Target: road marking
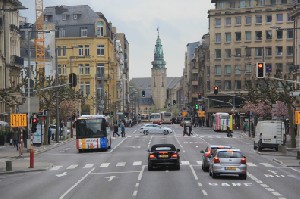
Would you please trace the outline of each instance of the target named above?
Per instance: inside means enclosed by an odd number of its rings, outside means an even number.
[[[63,172],[62,174],[58,174],[55,176],[60,177],[64,176],[68,173],[67,172]]]
[[[136,189],[133,193],[133,196],[136,196],[138,192]]]
[[[126,171],[122,172],[108,172],[96,173],[92,173],[90,174],[99,175],[103,175],[116,174],[120,174],[135,173],[139,173],[142,171]]]
[[[110,166],[109,165],[111,164],[109,163],[103,163],[99,166],[103,168]]]
[[[135,161],[134,163],[133,161],[133,166],[142,165],[142,161]]]
[[[202,190],[203,195],[208,195],[206,191],[204,190]]]
[[[197,176],[195,171],[192,165],[189,165],[191,169],[193,174],[196,181],[198,180],[198,176]]]
[[[181,161],[181,164],[184,165],[189,165],[189,161]]]
[[[141,181],[143,173],[145,169],[146,165],[143,165],[142,169],[139,174],[138,176],[138,180]]]
[[[49,170],[54,171],[58,170],[62,167],[64,166],[55,166],[53,167]]]
[[[202,165],[202,161],[197,161],[196,160],[197,164]]]
[[[62,199],[70,192],[77,186],[90,174],[91,174],[92,170],[93,172],[95,168],[92,168],[88,173],[79,180],[71,187],[62,195],[58,198],[61,199]]]
[[[76,164],[72,164],[74,165],[70,165],[70,166],[66,168],[67,170],[72,169],[74,169],[79,166]]]
[[[94,164],[87,164],[82,168],[90,168],[94,166]]]
[[[108,181],[112,181],[115,177],[116,179],[116,176],[111,176],[107,177],[104,177],[108,179]]]
[[[275,167],[271,164],[267,163],[259,163],[265,166],[266,167]]]
[[[126,165],[126,162],[118,162],[116,165],[116,167],[121,167]]]
[[[198,186],[201,187],[202,187],[202,183],[198,182]]]
[[[247,166],[253,167],[257,167],[257,165],[253,163],[249,162],[248,161]]]
[[[135,187],[139,187],[139,183],[136,183]]]

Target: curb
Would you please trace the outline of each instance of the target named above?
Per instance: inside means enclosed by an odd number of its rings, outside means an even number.
[[[299,165],[287,165],[282,162],[283,161],[278,160],[275,158],[274,158],[271,160],[285,167],[300,167],[300,163],[299,161]]]
[[[48,164],[50,165],[44,168],[40,168],[36,169],[32,168],[33,169],[28,168],[28,170],[24,170],[8,171],[0,172],[0,175],[8,175],[12,174],[25,173],[33,172],[44,171],[49,170],[52,166],[53,168],[53,164],[51,163]]]

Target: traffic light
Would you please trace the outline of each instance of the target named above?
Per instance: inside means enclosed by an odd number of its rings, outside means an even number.
[[[176,105],[176,100],[173,100],[173,105]]]
[[[142,97],[145,97],[145,91],[143,89],[142,93]]]
[[[218,94],[218,88],[219,90],[218,86],[214,86],[214,94]]]
[[[256,77],[259,78],[264,78],[265,76],[265,62],[257,62],[256,65]]]
[[[76,87],[77,83],[77,78],[75,73],[71,73],[70,75],[69,73],[69,86],[72,87]]]
[[[201,100],[202,98],[202,96],[200,92],[198,94],[198,100]]]
[[[35,133],[37,130],[38,119],[35,117],[33,117],[31,121],[32,127],[31,125],[31,129],[32,133]]]
[[[195,109],[198,110],[199,109],[199,105],[197,104],[195,104]]]

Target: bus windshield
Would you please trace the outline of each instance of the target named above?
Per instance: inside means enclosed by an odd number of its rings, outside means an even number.
[[[94,138],[103,137],[107,137],[106,124],[104,127],[102,124],[104,120],[105,119],[100,118],[96,119],[81,119],[76,121],[76,136],[78,139],[83,138]]]
[[[154,119],[159,119],[160,118],[160,114],[153,114],[149,116],[151,117],[149,118]]]

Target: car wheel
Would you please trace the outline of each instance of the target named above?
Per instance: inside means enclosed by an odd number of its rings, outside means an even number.
[[[148,171],[153,171],[153,169],[152,165],[148,164]]]
[[[176,164],[175,168],[176,170],[180,170],[180,163]]]
[[[278,147],[275,147],[275,151],[278,151]]]
[[[202,169],[204,172],[204,165],[202,163]]]
[[[212,172],[211,176],[213,177],[211,178],[216,178],[217,176],[218,175]]]
[[[262,151],[262,147],[260,146],[258,146],[258,151],[261,152]]]
[[[206,167],[204,164],[204,171],[208,172],[209,171],[209,167]]]
[[[247,178],[247,174],[240,174],[239,177],[244,180],[248,179]]]

